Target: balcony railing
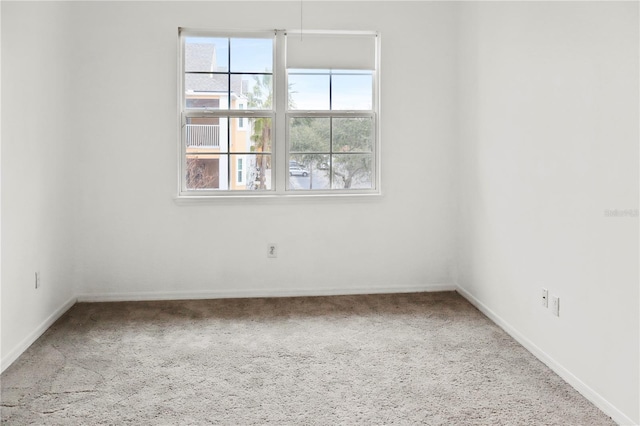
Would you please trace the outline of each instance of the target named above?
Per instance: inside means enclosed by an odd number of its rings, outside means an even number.
[[[204,147],[219,148],[220,144],[220,125],[186,124],[186,147]]]

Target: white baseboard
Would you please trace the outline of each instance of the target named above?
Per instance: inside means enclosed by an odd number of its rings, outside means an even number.
[[[317,288],[305,289],[263,289],[229,290],[190,291],[146,292],[106,293],[85,293],[77,296],[78,302],[105,302],[128,301],[175,300],[210,299],[235,298],[274,297],[319,296],[346,295],[424,292],[455,291],[456,287],[452,284],[434,284],[394,287]]]
[[[546,365],[597,407],[616,422],[620,425],[635,425],[637,424],[599,394],[583,382],[522,334],[494,312],[472,294],[457,285],[455,290],[466,299],[519,343]]]
[[[32,332],[24,339],[3,358],[0,361],[0,372],[3,372],[24,352],[54,323],[76,303],[76,297],[72,297],[46,319]]]

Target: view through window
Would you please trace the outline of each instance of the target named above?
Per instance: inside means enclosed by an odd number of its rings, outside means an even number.
[[[376,68],[377,42],[375,33],[343,34],[339,33],[289,34],[285,31],[241,34],[236,33],[226,34],[181,30],[181,148],[180,195],[262,194],[360,192],[372,192],[378,188],[377,157],[377,88]]]

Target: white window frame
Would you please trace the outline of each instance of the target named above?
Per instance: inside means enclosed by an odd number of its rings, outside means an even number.
[[[259,198],[268,197],[356,196],[381,194],[380,121],[379,117],[380,103],[380,63],[379,56],[380,37],[377,32],[361,31],[312,31],[286,30],[248,31],[210,31],[179,28],[178,85],[179,141],[178,194],[175,200],[211,200],[220,198],[237,197]],[[306,33],[342,35],[358,34],[375,36],[375,68],[372,79],[373,89],[372,111],[323,110],[311,111],[288,110],[288,79],[286,65],[286,35],[297,35],[303,37]],[[218,37],[225,38],[250,37],[265,37],[274,34],[273,65],[272,76],[273,110],[223,109],[188,110],[185,106],[184,38],[190,36]],[[224,189],[202,190],[187,190],[186,185],[186,123],[188,117],[208,117],[229,118],[229,123],[234,118],[244,118],[245,124],[242,129],[248,130],[247,122],[250,118],[267,117],[273,120],[271,153],[272,175],[271,190],[238,190]],[[373,118],[372,187],[367,189],[289,190],[289,146],[288,123],[290,118],[305,116],[338,117],[369,117]]]

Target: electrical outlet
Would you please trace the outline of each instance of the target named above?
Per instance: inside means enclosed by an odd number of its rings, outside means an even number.
[[[41,276],[40,272],[35,272],[35,289],[36,289],[40,288],[41,284]]]
[[[542,288],[541,295],[541,302],[543,307],[547,308],[548,306],[548,291],[546,288]]]
[[[277,245],[273,243],[269,243],[271,244],[268,244],[267,253],[267,257],[272,258],[277,258]]]
[[[559,301],[559,297],[555,295],[552,295],[551,298],[551,308],[553,315],[560,317],[559,316],[559,308],[560,310]]]

